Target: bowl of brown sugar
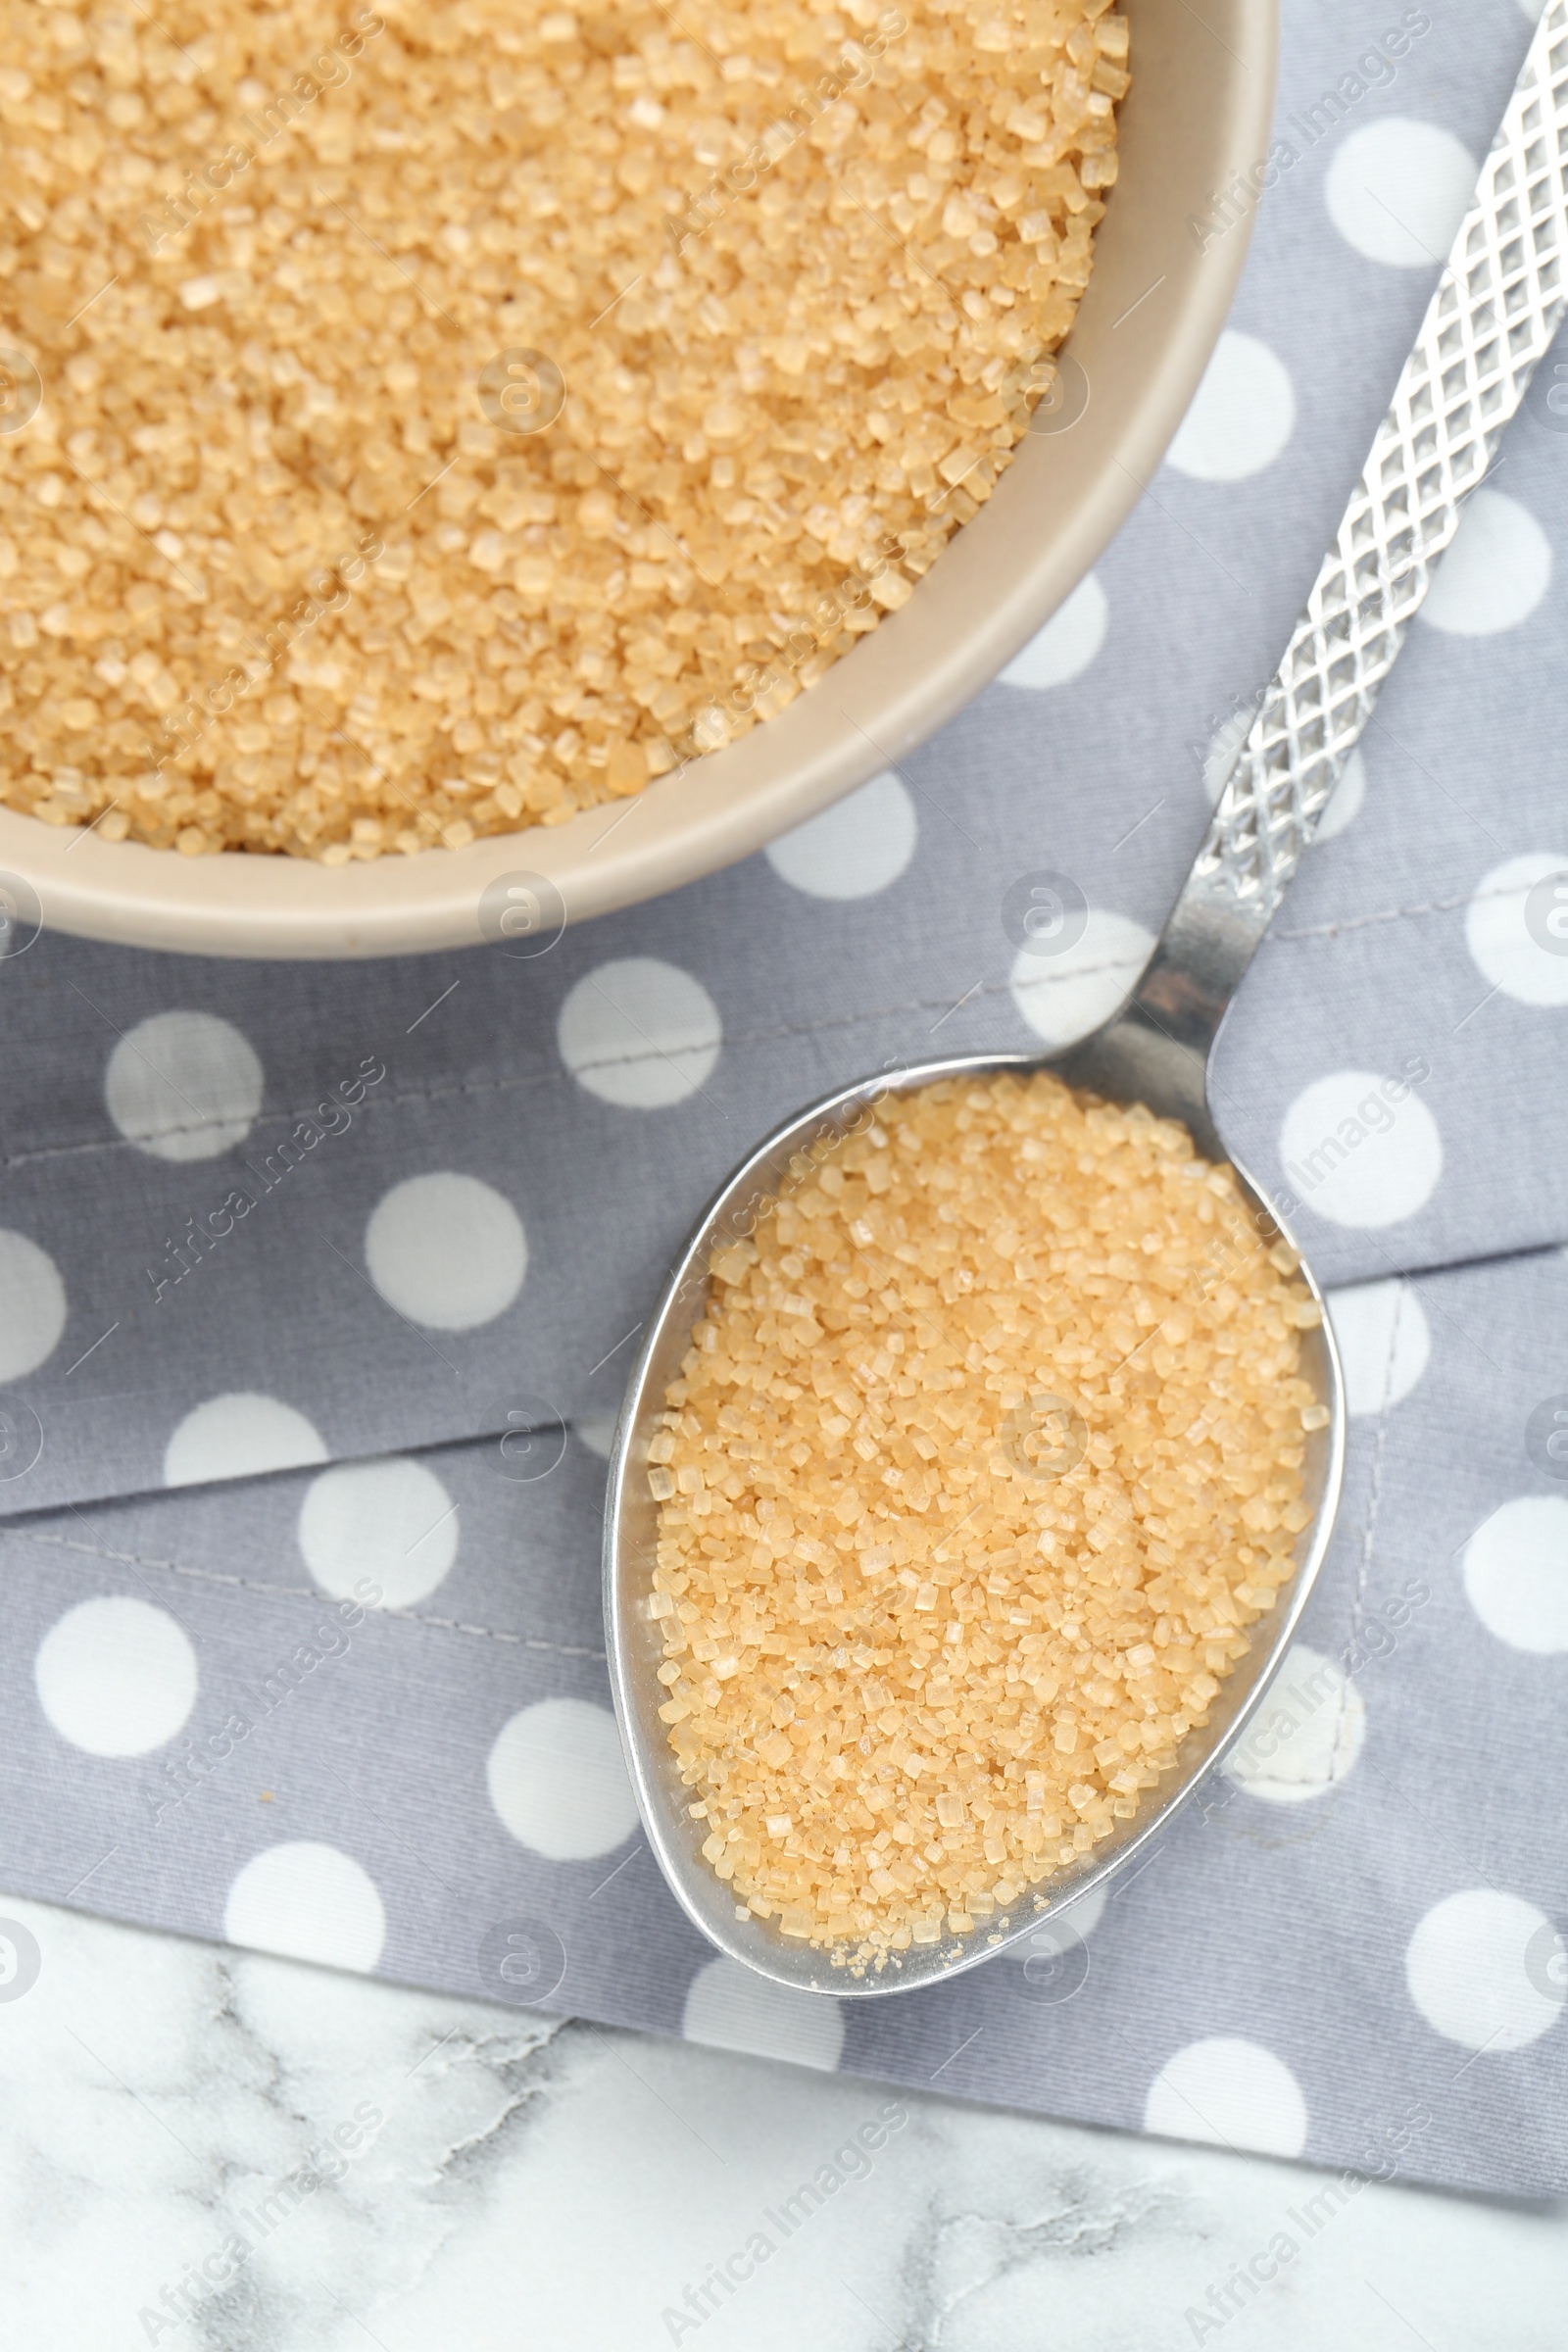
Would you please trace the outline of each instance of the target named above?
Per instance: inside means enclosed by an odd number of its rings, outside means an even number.
[[[994,676],[1083,577],[1158,462],[1211,353],[1235,283],[1269,138],[1274,0],[760,0],[671,16],[648,0],[577,10],[503,0],[390,0],[325,21],[310,0],[181,0],[155,19],[112,8],[18,10],[0,71],[0,117],[17,183],[0,259],[0,869],[16,914],[132,945],[242,956],[355,956],[473,943],[522,921],[572,921],[658,893],[754,851],[906,753]]]

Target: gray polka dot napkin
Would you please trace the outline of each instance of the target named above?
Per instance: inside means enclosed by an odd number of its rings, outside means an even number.
[[[1356,1415],[1346,1515],[1300,1648],[1234,1769],[1127,1886],[949,1989],[848,2009],[788,1999],[714,1961],[677,1912],[639,1838],[608,1709],[596,1587],[604,1450],[634,1338],[684,1233],[724,1172],[776,1118],[889,1058],[1066,1042],[1109,1011],[1150,949],[1370,439],[1530,32],[1516,0],[1401,8],[1287,0],[1276,163],[1233,320],[1168,462],[1093,576],[998,683],[922,752],[762,858],[517,959],[502,949],[368,966],[262,967],[142,956],[46,935],[0,962],[0,1544],[8,1584],[0,1881],[120,1916],[1072,2114],[1478,2187],[1561,2188],[1568,1889],[1540,1792],[1555,1785],[1568,1634],[1567,1175],[1568,864],[1555,685],[1568,654],[1568,342],[1551,356],[1460,538],[1222,1041],[1214,1081],[1221,1130],[1266,1187],[1290,1188],[1345,1340]],[[1045,874],[1082,918],[1020,934],[1016,888]]]

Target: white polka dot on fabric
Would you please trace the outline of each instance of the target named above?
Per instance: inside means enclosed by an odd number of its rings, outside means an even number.
[[[1365,799],[1367,776],[1363,755],[1358,747],[1350,755],[1319,818],[1314,839],[1330,840],[1344,833],[1359,814]]]
[[[263,1067],[246,1038],[230,1022],[204,1012],[179,1009],[146,1018],[122,1038],[109,1058],[105,1087],[107,1109],[119,1133],[141,1150],[170,1161],[188,1161],[220,1155],[243,1141],[260,1109],[264,1086]]]
[[[656,958],[633,957],[609,961],[579,980],[564,1002],[558,1023],[558,1047],[566,1068],[590,1093],[618,1107],[651,1109],[683,1102],[703,1087],[717,1061],[723,1030],[716,1006],[703,985],[680,968]]]
[[[297,1535],[302,1554],[315,1582],[335,1598],[365,1597],[357,1590],[367,1579],[378,1595],[368,1606],[405,1607],[426,1596],[445,1579],[458,1555],[459,1512],[441,1480],[420,1462],[394,1457],[333,1466],[313,1481],[300,1510]]]
[[[1153,936],[1138,922],[1116,913],[1091,907],[1085,931],[1072,948],[1054,956],[1045,956],[1028,948],[1019,951],[1010,971],[1010,987],[1016,1008],[1027,1025],[1052,1049],[1060,1049],[1084,1039],[1115,1013],[1135,983],[1154,948]]]
[[[263,1850],[242,1868],[230,1886],[224,1912],[224,1934],[230,1943],[364,1974],[375,1969],[387,1936],[385,1911],[377,1888],[361,1864],[340,1849],[321,1842],[303,1840],[281,1843]]]
[[[1002,672],[1000,683],[1016,689],[1045,690],[1066,684],[1087,670],[1099,656],[1106,637],[1109,612],[1107,598],[1097,576],[1091,573],[1081,582],[1054,615]]]
[[[1146,2102],[1145,2129],[1152,2133],[1288,2157],[1299,2156],[1306,2140],[1307,2116],[1304,2098],[1291,2070],[1269,2050],[1248,2039],[1220,2036],[1194,2041],[1175,2053],[1152,2082]]]
[[[569,1698],[540,1701],[513,1716],[497,1738],[488,1758],[487,1777],[491,1802],[504,1827],[520,1842],[552,1861],[588,1859],[607,1854],[625,1842],[637,1824],[637,1810],[613,1715],[600,1704]]]
[[[1448,2040],[1489,2055],[1522,2048],[1543,2035],[1563,2014],[1562,1990],[1544,1971],[1541,1958],[1554,1947],[1554,1931],[1544,1913],[1518,1896],[1480,1887],[1451,1894],[1427,1911],[1412,1934],[1404,1960],[1410,1997],[1427,2022]]]
[[[1534,612],[1550,588],[1553,564],[1550,541],[1533,513],[1513,497],[1492,489],[1480,489],[1469,499],[1453,541],[1442,560],[1417,618],[1446,635],[1490,636],[1517,627]]]
[[[748,2053],[831,2072],[840,2064],[845,2035],[843,2013],[838,2001],[770,1982],[729,1958],[719,1957],[701,1969],[690,1985],[684,2007],[682,2030],[685,2038],[726,2050]]]
[[[521,1288],[528,1263],[526,1237],[517,1212],[502,1194],[477,1178],[448,1170],[408,1178],[383,1195],[368,1222],[365,1244],[367,1267],[376,1291],[393,1310],[415,1324],[449,1332],[467,1331],[491,1322],[513,1304]]]
[[[1279,1152],[1287,1178],[1310,1208],[1333,1223],[1363,1229],[1387,1227],[1416,1214],[1432,1197],[1443,1168],[1442,1139],[1431,1112],[1404,1080],[1346,1069],[1312,1082],[1290,1104],[1283,1126]]]
[[[69,1311],[65,1287],[53,1257],[27,1236],[9,1229],[0,1229],[0,1386],[21,1378],[36,1369],[51,1355],[63,1335]]]
[[[1475,187],[1479,165],[1453,133],[1436,123],[1390,115],[1350,132],[1336,152],[1325,179],[1325,196],[1331,219],[1342,236],[1364,258],[1393,268],[1429,270],[1445,261]]]
[[[1498,1640],[1518,1650],[1543,1655],[1568,1652],[1568,1499],[1558,1495],[1530,1495],[1513,1498],[1494,1511],[1470,1538],[1463,1552],[1463,1577],[1467,1596],[1482,1624]]]
[[[890,887],[906,869],[916,846],[918,827],[911,796],[895,770],[888,770],[829,808],[767,845],[765,856],[783,882],[808,895],[831,901],[851,901],[872,896]]]
[[[1241,1740],[1222,1763],[1222,1772],[1249,1794],[1278,1802],[1299,1801],[1321,1795],[1347,1777],[1359,1755],[1365,1736],[1365,1707],[1359,1692],[1335,1661],[1302,1642],[1297,1642]]]
[[[1507,860],[1493,869],[1478,883],[1466,912],[1466,944],[1478,968],[1494,989],[1520,1003],[1542,1008],[1559,1008],[1568,1004],[1568,855],[1534,853]]]
[[[166,1611],[137,1597],[112,1596],[81,1601],[59,1618],[44,1637],[35,1656],[34,1677],[39,1702],[51,1727],[75,1747],[104,1758],[144,1755],[174,1738],[189,1718],[199,1688],[194,1645],[178,1622]]]
[[[1276,460],[1292,437],[1298,406],[1289,370],[1268,345],[1237,330],[1225,331],[1167,454],[1166,462],[1181,474],[1205,482],[1234,482],[1260,472]]]
[[[254,1476],[325,1462],[328,1449],[304,1414],[271,1396],[240,1392],[215,1397],[190,1411],[177,1426],[165,1448],[164,1482],[171,1487]]]
[[[1414,1389],[1427,1369],[1431,1348],[1430,1327],[1417,1294],[1406,1282],[1393,1279],[1339,1289],[1326,1298],[1334,1334],[1340,1349],[1350,1416],[1375,1416],[1402,1401]]]

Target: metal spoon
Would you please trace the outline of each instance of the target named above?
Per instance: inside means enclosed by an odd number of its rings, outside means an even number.
[[[1360,481],[1152,959],[1120,1012],[1089,1039],[1056,1056],[966,1056],[885,1071],[817,1103],[763,1142],[714,1199],[670,1277],[629,1385],[610,1468],[604,1566],[608,1648],[615,1707],[647,1836],[673,1891],[693,1921],[720,1951],[778,1983],[853,1998],[909,1989],[973,1966],[1038,1932],[1042,1917],[1026,1893],[1004,1928],[897,1953],[885,1969],[855,1976],[825,1948],[786,1939],[773,1924],[737,1916],[733,1895],[699,1853],[701,1837],[658,1710],[662,1639],[648,1610],[658,1513],[647,1478],[647,1444],[706,1300],[712,1251],[750,1233],[760,1204],[802,1180],[807,1149],[867,1120],[880,1097],[955,1076],[1044,1066],[1118,1105],[1139,1102],[1185,1123],[1203,1157],[1225,1158],[1205,1090],[1208,1061],[1229,1004],[1298,863],[1458,523],[1463,500],[1482,478],[1568,303],[1568,0],[1550,1]],[[1336,1348],[1327,1322],[1304,1336],[1305,1372],[1331,1418],[1307,1443],[1306,1494],[1315,1515],[1298,1542],[1298,1567],[1223,1686],[1205,1726],[1189,1732],[1168,1786],[1115,1835],[1047,1884],[1053,1907],[1089,1890],[1152,1842],[1239,1737],[1284,1657],[1329,1545],[1343,1479],[1345,1399]],[[1289,1198],[1272,1200],[1232,1160],[1264,1247],[1281,1235],[1295,1247]]]

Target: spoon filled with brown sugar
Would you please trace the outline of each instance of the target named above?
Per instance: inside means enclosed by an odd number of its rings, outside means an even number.
[[[1120,1012],[1065,1054],[965,1057],[888,1070],[819,1102],[761,1144],[723,1187],[672,1273],[628,1388],[612,1462],[604,1552],[607,1638],[616,1711],[648,1838],[679,1901],[717,1948],[777,1982],[846,1996],[904,1990],[970,1966],[1037,1932],[1042,1911],[1085,1892],[1148,1845],[1237,1737],[1286,1652],[1328,1547],[1341,1489],[1346,1405],[1321,1293],[1277,1200],[1226,1155],[1208,1104],[1207,1068],[1224,1015],[1373,707],[1436,567],[1563,313],[1568,233],[1568,0],[1551,0],[1370,459],[1152,960]]]

